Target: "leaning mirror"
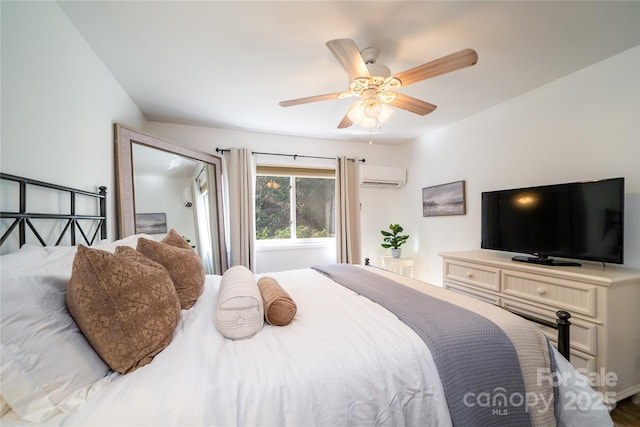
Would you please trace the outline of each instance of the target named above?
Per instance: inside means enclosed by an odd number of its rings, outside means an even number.
[[[159,241],[171,228],[183,236],[200,255],[206,274],[222,274],[226,269],[226,249],[224,237],[223,211],[221,181],[222,161],[220,157],[179,146],[151,135],[136,131],[116,124],[114,129],[116,149],[116,164],[119,238],[139,233],[150,234]]]

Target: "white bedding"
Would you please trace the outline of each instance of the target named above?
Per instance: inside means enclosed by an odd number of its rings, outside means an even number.
[[[72,416],[61,414],[48,420],[44,425],[154,425],[188,426],[199,425],[351,425],[399,424],[450,425],[446,404],[442,399],[443,393],[430,354],[418,336],[389,312],[364,298],[359,297],[312,270],[302,270],[271,275],[279,281],[296,302],[299,311],[293,323],[285,327],[267,325],[251,339],[235,341],[225,339],[217,332],[214,323],[219,277],[208,276],[203,294],[192,309],[183,312],[173,340],[150,364],[126,375],[111,374],[112,381],[89,400]],[[2,426],[25,425],[9,414],[2,419]]]
[[[280,327],[267,324],[250,339],[234,341],[223,338],[216,329],[214,319],[220,276],[207,276],[204,291],[192,309],[183,311],[172,342],[147,365],[129,374],[109,374],[109,381],[72,414],[58,413],[42,425],[124,426],[267,425],[271,426],[332,425],[394,425],[447,426],[451,423],[441,384],[430,353],[422,340],[411,329],[382,307],[342,287],[313,269],[271,273],[297,304],[298,309],[294,321],[288,326]],[[596,411],[562,411],[561,425],[600,426],[612,425],[606,410]],[[26,425],[11,411],[0,420],[3,427]],[[574,385],[572,389],[563,386],[560,395],[569,390],[582,393],[594,393],[586,386]],[[560,363],[559,367],[568,372],[574,372],[569,365]]]

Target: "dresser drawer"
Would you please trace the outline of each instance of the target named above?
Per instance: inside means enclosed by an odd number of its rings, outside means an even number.
[[[566,310],[572,313],[579,313],[596,318],[596,296],[597,290],[595,286],[562,279],[529,274],[517,271],[502,270],[502,291],[504,295],[516,297],[540,303],[553,308]]]
[[[597,325],[589,322],[574,318],[570,318],[571,325],[570,328],[570,348],[573,350],[578,350],[590,355],[597,356]],[[528,315],[555,323],[557,318],[554,311],[539,307],[534,306],[504,298],[502,302],[502,306],[510,310]],[[543,330],[550,340],[557,344],[557,330],[543,325],[535,324]]]
[[[500,297],[492,294],[463,285],[456,283],[445,281],[444,284],[445,288],[457,293],[463,294],[488,303],[495,305],[500,305],[501,301]]]
[[[445,280],[452,280],[495,291],[500,292],[500,269],[493,267],[459,261],[446,260],[444,266],[444,275]]]
[[[578,351],[574,351],[573,348],[570,352],[570,360],[571,364],[583,374],[597,372],[596,367],[596,359],[594,356],[588,355]]]

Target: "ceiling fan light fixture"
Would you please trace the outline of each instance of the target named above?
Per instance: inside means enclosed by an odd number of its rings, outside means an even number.
[[[270,189],[277,189],[281,186],[280,185],[277,181],[271,180],[265,183],[265,187],[269,188]]]
[[[383,103],[376,97],[369,98],[357,101],[353,104],[347,114],[348,118],[355,124],[365,128],[379,128],[393,113],[393,109],[384,103]]]
[[[359,100],[354,102],[347,113],[348,118],[350,119],[352,123],[356,124],[360,124],[365,118],[364,109],[364,100]]]
[[[379,94],[379,99],[382,103],[387,104],[388,104],[394,101],[397,97],[397,93],[395,92],[384,92]]]
[[[385,122],[393,115],[394,111],[392,108],[387,105],[381,102],[380,107],[381,111],[379,116],[377,118],[378,122],[381,124]]]
[[[380,116],[381,112],[381,105],[377,98],[367,98],[364,103],[364,114],[367,118],[374,119]]]

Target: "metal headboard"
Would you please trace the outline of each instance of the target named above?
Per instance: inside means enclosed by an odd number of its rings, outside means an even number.
[[[76,230],[80,232],[84,244],[91,245],[97,241],[98,233],[101,239],[107,239],[107,211],[106,186],[100,186],[98,194],[81,190],[8,174],[0,173],[0,179],[17,182],[19,186],[19,212],[0,211],[0,219],[10,219],[14,220],[0,239],[0,247],[13,232],[17,229],[20,247],[26,243],[27,227],[44,247],[48,245],[30,219],[52,219],[66,222],[54,245],[58,246],[67,234],[70,239],[71,245],[76,245]],[[27,212],[27,194],[28,186],[35,186],[70,193],[70,208],[68,214],[59,214]],[[99,202],[99,215],[84,215],[76,214],[76,195],[96,198]],[[89,224],[97,226],[91,236],[87,236],[79,220],[85,221],[89,220]]]

